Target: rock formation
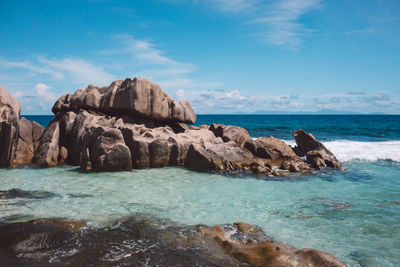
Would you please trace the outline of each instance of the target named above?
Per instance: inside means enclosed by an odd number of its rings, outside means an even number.
[[[1,144],[0,167],[16,166],[32,162],[41,167],[50,167],[62,164],[80,166],[83,171],[128,171],[132,169],[163,167],[168,166],[181,166],[200,171],[212,171],[230,173],[245,172],[268,176],[286,176],[290,173],[312,173],[312,168],[319,169],[323,167],[342,168],[333,154],[329,151],[310,134],[306,134],[303,130],[295,130],[294,135],[297,145],[294,150],[284,142],[273,137],[261,137],[253,140],[245,129],[237,126],[227,126],[219,124],[192,126],[185,125],[195,123],[196,116],[188,101],[177,102],[161,90],[160,86],[145,79],[138,78],[132,79],[128,78],[123,81],[119,80],[106,87],[91,85],[84,89],[79,89],[72,94],[63,95],[54,105],[52,110],[55,116],[44,131],[36,122],[32,123],[22,117],[19,121],[20,105],[3,87],[1,91],[1,111],[0,132]],[[306,156],[306,160],[300,157]]]
[[[31,163],[33,155],[44,130],[42,126],[35,122],[31,122],[23,117],[20,120],[20,113],[21,107],[17,100],[9,94],[6,88],[0,86],[0,167],[12,167]]]
[[[78,89],[75,93],[64,95],[56,102],[52,110],[56,115],[60,112],[77,111],[81,109],[97,111],[106,114],[120,116],[124,115],[139,116],[153,120],[164,121],[183,122],[193,124],[196,120],[196,116],[188,101],[182,101],[178,102],[174,100],[161,90],[160,86],[152,83],[147,79],[136,78],[132,79],[128,78],[123,81],[121,80],[114,81],[109,87],[98,87],[94,85],[90,85],[85,89]]]

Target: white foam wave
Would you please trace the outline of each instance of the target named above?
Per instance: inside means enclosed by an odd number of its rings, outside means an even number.
[[[339,161],[349,161],[355,159],[363,160],[368,161],[385,160],[389,160],[396,161],[400,162],[400,141],[386,141],[366,142],[358,141],[340,140],[336,140],[322,143],[336,156]],[[285,142],[293,147],[296,145],[294,140],[285,140]]]

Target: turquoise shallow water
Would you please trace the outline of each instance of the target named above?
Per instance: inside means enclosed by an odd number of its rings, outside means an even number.
[[[0,190],[20,189],[35,192],[36,197],[26,198],[0,199],[0,220],[16,220],[29,217],[62,217],[70,219],[84,219],[94,226],[100,226],[125,217],[132,213],[143,212],[170,219],[186,224],[217,224],[241,221],[259,225],[267,234],[282,242],[301,248],[310,247],[330,252],[350,266],[400,266],[400,116],[317,116],[297,115],[289,116],[267,115],[254,116],[228,115],[200,115],[197,124],[213,122],[238,125],[246,128],[253,137],[274,135],[285,140],[289,144],[294,144],[290,133],[297,128],[302,128],[312,133],[328,147],[345,166],[346,171],[323,171],[313,175],[299,177],[295,179],[262,179],[251,176],[242,177],[193,172],[182,168],[171,168],[140,170],[129,172],[85,174],[74,167],[63,167],[47,169],[38,169],[30,166],[14,169],[0,169]],[[28,117],[45,125],[51,120],[51,116]]]
[[[258,225],[269,235],[280,241],[300,248],[311,247],[330,252],[351,266],[400,266],[400,205],[398,201],[400,184],[400,169],[396,162],[364,162],[356,160],[345,163],[346,171],[325,171],[316,175],[304,176],[299,179],[284,180],[280,179],[268,180],[251,177],[235,177],[216,174],[199,173],[179,168],[170,168],[141,170],[129,172],[85,174],[72,167],[45,169],[24,168],[4,170],[0,170],[2,190],[18,188],[28,191],[38,190],[52,192],[41,198],[0,200],[0,216],[5,220],[29,215],[35,217],[59,217],[88,220],[93,226],[100,226],[114,220],[136,212],[147,212],[159,217],[168,218],[186,224],[216,224],[243,221]]]

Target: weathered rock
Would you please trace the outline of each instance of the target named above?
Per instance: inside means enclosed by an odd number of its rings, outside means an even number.
[[[11,167],[14,167],[27,164],[30,164],[34,155],[33,150],[22,138],[18,138],[17,142],[17,146],[14,159],[12,160]]]
[[[307,134],[304,130],[300,129],[294,131],[293,134],[298,148],[295,150],[299,151],[307,157],[307,161],[315,168],[319,169],[326,166],[333,168],[343,169],[340,163],[336,158],[323,144],[316,140],[312,134]]]
[[[239,147],[243,147],[244,143],[248,141],[252,140],[247,130],[241,127],[231,125],[227,126],[221,124],[217,124],[213,123],[209,128],[215,135],[217,137],[221,137],[224,142],[234,141]]]
[[[42,137],[38,148],[35,152],[32,162],[41,167],[52,167],[58,165],[59,148],[60,130],[58,121],[53,119],[53,120],[49,125],[44,132]]]
[[[61,164],[65,163],[68,157],[68,151],[66,147],[65,146],[61,146],[59,151],[58,160],[58,164]]]
[[[84,110],[80,110],[76,116],[72,113],[68,112],[62,114],[61,120],[65,126],[62,126],[64,136],[60,137],[62,142],[59,144],[66,147],[68,151],[68,155],[66,163],[77,166],[81,165],[82,157],[82,148],[85,135],[93,126],[113,127],[113,119],[108,119],[104,116],[96,114],[91,113]]]
[[[34,121],[32,121],[32,134],[33,140],[34,150],[37,150],[38,146],[39,146],[40,140],[42,136],[45,129],[45,128],[36,122]]]
[[[150,167],[165,167],[169,165],[169,157],[170,151],[169,146],[167,141],[165,141],[158,139],[156,139],[150,143],[149,147],[149,151]]]
[[[0,167],[6,167],[10,166],[10,164],[15,156],[15,152],[17,145],[18,139],[18,128],[16,127],[11,123],[7,121],[1,121],[0,124]]]
[[[251,153],[238,147],[233,141],[226,143],[215,143],[205,142],[202,144],[192,144],[190,145],[184,165],[189,168],[196,170],[207,171],[217,171],[230,172],[240,170],[255,164],[258,165],[264,165],[258,161],[257,161]]]
[[[213,227],[203,226],[197,229],[203,236],[216,242],[225,252],[233,257],[240,262],[254,266],[291,266],[295,267],[300,266],[315,266],[338,267],[345,267],[345,264],[331,254],[313,249],[304,249],[298,250],[292,247],[276,243],[262,233],[258,227],[242,223],[236,223],[232,225],[225,225],[221,226],[217,225]]]
[[[270,136],[271,137],[260,137],[255,140],[247,140],[244,146],[247,149],[251,152],[256,156],[261,158],[272,159],[274,160],[279,159],[289,159],[298,157],[294,152],[291,147],[286,144],[285,142],[274,137]]]
[[[305,162],[298,158],[294,158],[292,159],[288,159],[283,161],[280,167],[280,168],[284,170],[288,170],[290,172],[310,173],[311,173],[311,168]]]
[[[342,169],[342,167],[340,163],[334,157],[334,156],[327,154],[325,151],[313,150],[306,153],[306,157],[308,162],[310,163],[313,168],[320,169],[324,167],[328,167],[333,168]]]
[[[4,87],[0,86],[0,121],[6,121],[10,123],[15,127],[18,127],[20,113],[21,111],[21,107],[19,103],[14,97],[9,94],[8,90]]]
[[[0,86],[0,167],[7,167],[11,165],[13,160],[15,157],[15,150],[17,149],[18,135],[19,123],[19,119],[21,107],[17,100],[10,95],[6,88]]]
[[[98,87],[94,85],[90,85],[85,89],[78,89],[75,93],[62,96],[55,104],[52,109],[55,114],[68,111],[76,111],[82,109],[98,111],[110,115],[127,115],[138,116],[158,121],[166,121],[190,123],[195,123],[196,119],[196,115],[188,102],[184,101],[177,102],[161,90],[160,86],[152,83],[146,79],[138,78],[132,79],[128,78],[123,81],[114,81],[109,87]]]
[[[83,170],[104,171],[115,171],[132,170],[132,161],[129,148],[125,144],[121,131],[112,128],[102,127],[92,127],[90,131],[85,135],[82,150],[82,158],[81,167]]]
[[[261,137],[254,140],[250,140],[246,141],[244,147],[251,152],[256,156],[262,158],[269,159],[278,163],[277,161],[281,161],[280,168],[284,170],[288,170],[290,172],[296,172],[307,173],[312,172],[310,168],[300,157],[296,155],[292,148],[283,141],[271,136],[267,138],[265,137]],[[274,175],[278,174],[280,172],[276,172],[272,174]]]
[[[19,136],[26,144],[29,148],[32,153],[34,152],[33,139],[33,129],[32,122],[28,121],[25,117],[23,117],[20,119],[19,126]]]

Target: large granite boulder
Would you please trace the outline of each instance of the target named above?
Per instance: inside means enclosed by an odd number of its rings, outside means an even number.
[[[15,167],[26,164],[30,164],[44,129],[44,128],[35,122],[31,122],[24,117],[20,118],[21,107],[17,100],[10,95],[6,88],[0,86],[0,167]]]
[[[35,152],[32,162],[41,167],[53,167],[59,164],[59,160],[58,160],[60,148],[59,146],[60,134],[59,120],[53,119],[48,126],[44,132],[41,138],[38,149]]]
[[[21,106],[15,98],[10,95],[6,88],[0,86],[0,167],[6,167],[10,166],[12,162],[15,157],[15,152],[17,148],[18,140],[19,117],[21,110]]]
[[[163,92],[159,85],[151,83],[149,80],[140,78],[132,79],[128,78],[123,81],[122,80],[114,81],[109,87],[98,87],[94,85],[90,85],[85,89],[78,89],[75,93],[64,95],[56,102],[52,109],[55,114],[68,111],[77,111],[81,109],[91,110],[100,112],[110,115],[116,115],[120,116],[125,115],[138,116],[154,120],[161,121],[183,122],[193,124],[196,120],[196,116],[188,101],[174,101],[167,93]]]
[[[32,160],[34,152],[33,129],[33,127],[32,122],[28,121],[26,118],[22,117],[19,122],[19,137],[17,141],[17,146],[14,159],[13,160],[11,164],[11,166],[17,166],[26,164],[30,164]]]
[[[81,168],[86,171],[113,171],[132,170],[132,165],[131,155],[129,149],[125,144],[121,131],[117,129],[105,127],[97,127],[93,126],[85,135],[82,150]]]
[[[304,130],[300,129],[293,132],[293,133],[297,146],[294,150],[302,156],[305,155],[308,161],[313,168],[320,169],[323,167],[328,167],[340,169],[343,169],[340,163],[336,158],[323,144],[316,140],[314,136],[310,133],[307,134]]]
[[[209,128],[217,137],[221,137],[224,142],[233,141],[239,146],[242,148],[246,141],[248,141],[252,140],[247,130],[241,127],[231,125],[227,126],[221,124],[217,124],[213,123]]]

